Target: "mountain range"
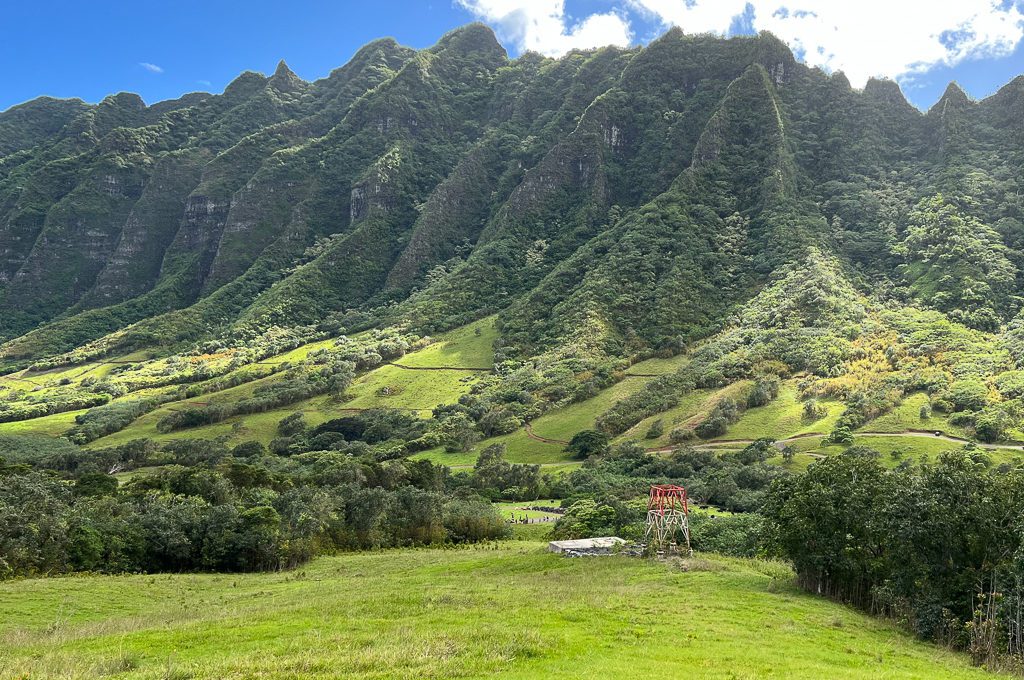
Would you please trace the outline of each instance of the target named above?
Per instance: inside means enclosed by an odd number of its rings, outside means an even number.
[[[1024,75],[984,100],[973,101],[954,83],[927,113],[912,107],[893,81],[873,80],[857,91],[843,75],[806,67],[771,34],[725,39],[671,31],[644,47],[574,51],[558,59],[530,53],[511,60],[487,27],[471,23],[418,52],[384,38],[366,45],[345,66],[310,84],[281,63],[270,77],[244,72],[219,95],[197,93],[148,106],[135,94],[115,94],[96,105],[42,97],[0,113],[0,356],[5,372],[68,365],[145,350],[154,358],[212,348],[258,347],[276,332],[305,340],[384,329],[426,337],[496,314],[495,362],[506,378],[471,415],[478,425],[495,412],[517,426],[553,404],[572,403],[614,383],[634,360],[687,353],[687,365],[608,410],[598,424],[616,434],[677,402],[686,391],[754,380],[747,402],[773,397],[773,379],[799,377],[804,398],[842,398],[846,409],[835,429],[856,429],[920,390],[976,437],[993,442],[1011,436],[1024,414],[1024,325],[1019,321],[1024,281]],[[703,424],[735,418],[733,406],[719,403]],[[49,411],[83,407],[80,395]]]

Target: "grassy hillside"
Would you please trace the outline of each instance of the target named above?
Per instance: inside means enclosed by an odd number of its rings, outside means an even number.
[[[311,427],[355,410],[378,408],[408,409],[425,418],[437,404],[456,402],[493,364],[493,346],[498,333],[492,317],[443,334],[425,348],[408,354],[392,365],[383,365],[358,377],[341,400],[325,394],[261,413],[235,416],[215,424],[163,433],[157,431],[156,422],[169,413],[196,403],[231,402],[250,397],[257,387],[280,379],[280,373],[188,400],[172,401],[142,416],[125,429],[88,444],[93,448],[118,445],[141,437],[164,441],[185,438],[223,438],[233,445],[250,439],[267,443],[277,435],[277,423],[291,413],[302,412]],[[593,428],[598,417],[616,403],[640,391],[653,378],[676,371],[688,361],[685,355],[668,359],[650,359],[633,365],[622,380],[588,399],[549,412],[510,434],[483,439],[466,451],[453,453],[437,448],[414,455],[458,468],[472,466],[483,447],[498,443],[506,445],[508,461],[541,464],[553,472],[576,468],[562,444],[580,430]],[[765,406],[747,409],[719,438],[692,442],[724,451],[743,446],[729,440],[782,439],[799,452],[794,465],[805,466],[818,456],[835,454],[842,446],[823,446],[821,434],[831,432],[845,405],[839,400],[819,399],[825,415],[813,421],[804,418],[797,379],[784,380],[775,399]],[[934,438],[930,433],[937,430],[958,438],[969,434],[949,421],[948,415],[933,411],[923,420],[919,411],[929,401],[925,393],[912,393],[893,410],[867,423],[857,433],[856,443],[877,448],[893,466],[905,459],[918,460],[961,447],[962,443]],[[635,441],[650,449],[668,447],[670,431],[679,426],[691,428],[705,418],[716,402],[725,398],[740,399],[752,382],[739,381],[718,389],[697,389],[682,395],[677,406],[646,418],[615,438],[615,442]],[[106,377],[123,362],[147,360],[139,353],[114,360],[40,372],[21,372],[0,378],[11,393],[44,393],[65,388],[64,380],[74,387],[85,379]],[[83,410],[0,424],[0,433],[59,436],[68,431]],[[305,360],[312,352],[332,346],[333,340],[314,341],[262,361],[265,366]],[[993,462],[1014,461],[1023,454],[1010,448],[987,451]],[[142,389],[114,400],[126,400],[158,391]],[[661,421],[661,433],[652,437],[652,426]]]
[[[260,413],[234,416],[214,424],[165,432],[157,431],[157,423],[169,413],[198,404],[234,402],[251,397],[258,387],[281,380],[281,373],[253,379],[233,387],[163,404],[122,430],[89,443],[92,448],[119,445],[140,437],[163,441],[185,438],[223,438],[233,445],[250,439],[267,443],[277,435],[277,424],[291,413],[302,412],[310,426],[359,410],[381,408],[406,409],[426,418],[437,404],[455,403],[494,365],[494,348],[498,333],[493,316],[438,336],[432,344],[358,376],[342,398],[323,394]],[[458,468],[472,466],[483,447],[498,443],[504,444],[511,462],[543,464],[553,472],[576,468],[563,446],[578,431],[595,427],[599,416],[617,403],[639,393],[650,381],[686,366],[690,358],[682,355],[667,359],[649,359],[631,366],[620,381],[585,400],[547,412],[511,434],[482,439],[464,452],[450,453],[439,447],[415,455]],[[842,446],[823,446],[821,436],[833,430],[846,405],[838,399],[818,399],[822,415],[809,421],[804,414],[798,377],[783,381],[774,400],[763,406],[746,409],[720,437],[692,442],[725,451],[743,445],[730,440],[747,441],[764,437],[787,441],[799,453],[793,465],[805,466],[815,458],[839,452]],[[959,442],[934,438],[930,433],[938,430],[954,437],[966,437],[970,432],[950,422],[949,415],[929,410],[926,419],[921,417],[922,407],[929,403],[927,394],[915,391],[887,413],[869,421],[856,431],[856,443],[876,447],[893,466],[905,459],[920,460],[963,445]],[[135,375],[159,375],[171,359],[151,359],[143,351],[108,361],[34,372],[23,371],[0,377],[0,385],[12,395],[47,395],[80,388],[83,381]],[[691,429],[707,417],[717,403],[724,399],[743,401],[753,382],[740,380],[720,388],[695,389],[681,395],[676,406],[647,417],[616,437],[615,442],[635,441],[650,449],[668,448],[673,428]],[[20,421],[0,423],[0,433],[60,436],[73,427],[82,409]],[[266,368],[304,361],[314,352],[334,347],[332,338],[304,344],[258,362]],[[988,451],[989,457],[996,463],[1017,460],[1022,452],[1008,448]],[[141,388],[114,399],[113,403],[159,393],[162,388]],[[202,358],[215,366],[228,360],[211,354]]]
[[[22,581],[0,585],[6,613],[0,623],[0,639],[7,651],[0,659],[2,677],[236,678],[249,677],[303,678],[468,677],[636,677],[658,672],[697,678],[997,678],[967,665],[965,658],[911,639],[888,623],[793,589],[788,569],[773,563],[702,557],[675,565],[625,558],[571,560],[548,554],[539,543],[510,542],[493,548],[395,551],[322,558],[297,572],[254,575],[176,575],[66,578]]]
[[[483,448],[495,444],[505,444],[507,452],[506,458],[512,462],[550,465],[561,464],[571,467],[577,465],[564,450],[564,443],[581,430],[595,428],[595,419],[617,401],[637,392],[654,376],[672,372],[685,362],[684,355],[667,359],[649,359],[633,365],[622,380],[589,399],[557,409],[543,415],[530,423],[531,436],[525,427],[509,434],[485,439],[477,443],[465,452],[448,452],[439,447],[413,456],[452,466],[471,466]]]
[[[266,443],[276,436],[276,424],[283,418],[298,411],[304,412],[308,423],[315,425],[356,409],[383,408],[413,409],[425,418],[437,404],[456,402],[493,364],[493,345],[497,334],[493,318],[487,318],[439,336],[427,347],[406,355],[392,365],[383,365],[358,377],[341,400],[327,395],[317,396],[261,413],[236,416],[215,424],[163,433],[157,431],[158,421],[169,413],[189,406],[214,402],[235,402],[252,396],[257,387],[282,379],[279,373],[194,398],[172,401],[140,417],[128,427],[90,443],[92,448],[118,445],[141,437],[162,441],[185,438],[227,438],[234,443],[254,439]],[[76,388],[85,378],[109,375],[122,362],[142,360],[141,356],[133,355],[113,362],[100,362],[40,373],[18,373],[0,377],[0,386],[23,393],[34,389],[40,392]],[[0,434],[30,433],[59,436],[71,428],[84,409],[31,419],[0,424]],[[258,365],[267,368],[306,360],[312,352],[332,347],[334,339],[309,343],[260,361]],[[132,400],[159,390],[140,389],[117,398],[113,402]]]

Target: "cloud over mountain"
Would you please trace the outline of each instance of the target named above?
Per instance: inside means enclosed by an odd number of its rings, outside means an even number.
[[[593,13],[575,23],[567,16],[564,0],[456,0],[459,4],[496,28],[503,39],[508,40],[520,51],[532,50],[548,56],[559,56],[575,48],[586,48],[611,44],[626,46],[632,38],[628,20],[619,12]]]
[[[722,35],[767,30],[784,40],[804,62],[831,72],[842,70],[855,86],[862,86],[872,75],[905,80],[939,65],[953,66],[967,59],[1005,56],[1013,52],[1024,36],[1024,14],[1021,3],[996,0],[962,0],[955,2],[864,0],[855,4],[820,0],[624,0],[589,15],[573,16],[562,0],[457,0],[458,4],[496,28],[502,38],[518,51],[532,50],[554,57],[575,48],[628,44],[644,25],[678,26],[688,33],[713,33]]]

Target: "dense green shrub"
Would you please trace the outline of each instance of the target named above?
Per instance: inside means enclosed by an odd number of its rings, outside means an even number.
[[[784,478],[775,483],[763,511],[772,545],[795,565],[800,583],[812,591],[840,598],[875,611],[896,615],[922,637],[943,641],[971,651],[979,662],[993,663],[1008,650],[1018,655],[1020,630],[1016,625],[1016,613],[1024,599],[1020,561],[1024,489],[1024,478],[1018,469],[992,471],[973,450],[942,453],[936,462],[917,467],[904,464],[895,470],[884,470],[877,455],[857,448],[812,464],[804,476]],[[992,646],[978,626],[992,627],[1002,644]]]
[[[566,446],[566,451],[570,452],[574,458],[583,459],[593,455],[599,455],[605,452],[608,448],[610,439],[605,433],[595,430],[582,430],[574,435]]]
[[[691,536],[691,546],[698,551],[711,552],[739,557],[756,557],[763,548],[764,519],[757,513],[745,513],[734,515],[715,514],[712,510],[690,514],[689,520]]]

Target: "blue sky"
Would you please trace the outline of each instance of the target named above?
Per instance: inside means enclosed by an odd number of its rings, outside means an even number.
[[[478,18],[492,26],[512,56],[530,48],[554,56],[574,47],[645,43],[674,24],[689,32],[735,33],[770,29],[812,65],[845,72],[856,87],[872,74],[896,78],[913,104],[925,109],[937,100],[950,80],[957,80],[972,97],[983,98],[1024,70],[1024,0],[860,0],[856,3],[833,0],[341,0],[315,2],[310,0],[228,2],[220,0],[111,0],[102,4],[80,0],[6,1],[3,13],[3,39],[0,43],[0,110],[39,95],[82,98],[93,103],[119,90],[137,92],[149,103],[197,90],[218,92],[244,69],[270,73],[282,58],[305,80],[320,78],[345,62],[361,45],[379,36],[390,36],[417,49],[433,44],[445,31]]]

